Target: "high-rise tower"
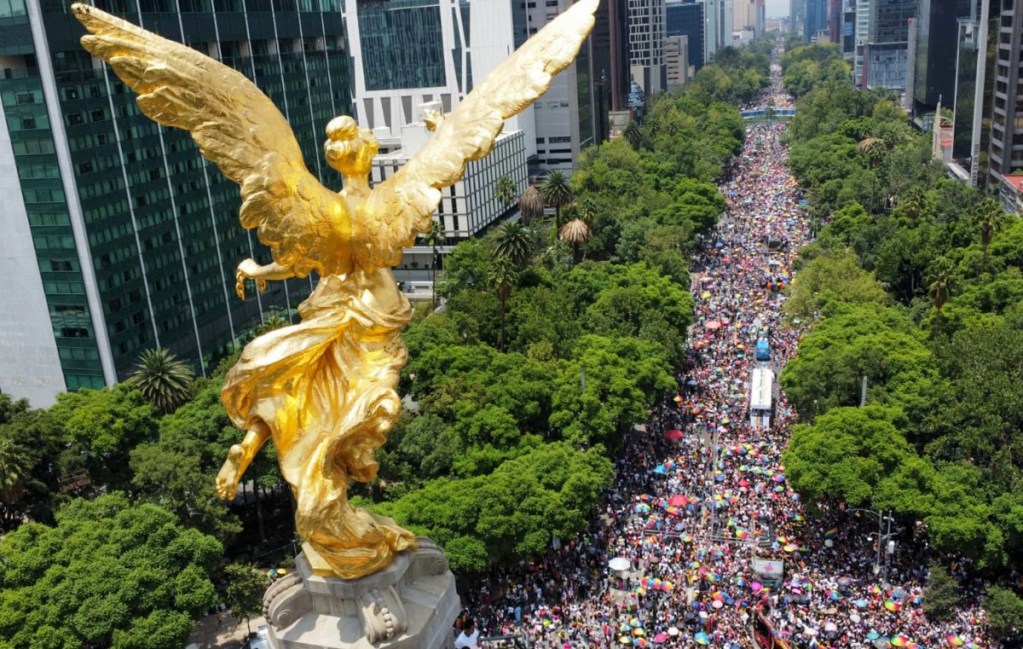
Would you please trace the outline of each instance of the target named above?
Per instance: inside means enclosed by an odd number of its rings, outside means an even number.
[[[628,21],[630,33],[630,61],[633,81],[639,84],[647,96],[667,89],[667,70],[664,55],[664,41],[666,34],[666,9],[665,0],[628,0]]]
[[[234,296],[235,266],[247,256],[268,263],[270,253],[238,223],[239,189],[200,156],[188,132],[160,127],[139,112],[130,89],[82,49],[77,39],[84,33],[64,0],[6,0],[0,4],[0,181],[4,193],[0,214],[6,237],[0,259],[0,299],[7,307],[0,316],[0,390],[45,406],[62,390],[106,385],[127,377],[140,351],[158,346],[168,348],[203,372],[251,326],[275,309],[288,314],[310,290],[310,279],[273,283],[269,291],[243,302]],[[322,160],[323,127],[335,115],[350,112],[347,64],[339,0],[216,0],[97,0],[96,5],[168,38],[185,43],[241,71],[271,97],[294,128],[310,171],[328,186],[340,188],[340,179]]]
[[[991,0],[993,5],[996,1],[1000,6],[1000,16],[997,23],[997,31],[988,37],[997,41],[994,70],[993,110],[991,116],[989,159],[990,175],[994,180],[1023,168],[1023,85],[1020,80],[1023,75],[1023,0]]]

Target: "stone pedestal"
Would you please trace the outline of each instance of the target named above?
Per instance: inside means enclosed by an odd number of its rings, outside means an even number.
[[[268,589],[264,597],[264,612],[268,625],[270,643],[273,649],[447,649],[452,646],[452,626],[460,608],[453,575],[441,550],[428,539],[420,538],[417,552],[401,552],[390,567],[367,577],[351,580],[316,574],[304,552],[296,558],[296,571],[277,581]]]

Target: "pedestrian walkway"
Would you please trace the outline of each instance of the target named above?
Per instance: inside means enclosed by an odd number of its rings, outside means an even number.
[[[197,624],[189,638],[189,642],[196,645],[200,649],[241,649],[248,637],[249,627],[253,631],[266,624],[263,617],[253,618],[248,622],[235,620],[228,611],[203,617]]]

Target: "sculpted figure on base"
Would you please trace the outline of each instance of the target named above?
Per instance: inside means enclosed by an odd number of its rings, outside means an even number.
[[[581,0],[531,39],[475,88],[446,119],[430,115],[427,122],[437,133],[425,147],[397,173],[371,190],[367,178],[378,146],[372,134],[344,115],[327,124],[326,160],[343,176],[344,188],[339,194],[324,187],[306,168],[298,144],[283,115],[263,93],[243,75],[186,46],[165,39],[87,5],[75,4],[72,10],[90,33],[81,42],[90,53],[108,62],[119,77],[139,94],[137,103],[145,114],[162,125],[190,130],[202,153],[241,187],[240,221],[270,247],[274,262],[263,267],[249,258],[238,266],[236,291],[244,299],[245,280],[255,280],[261,291],[267,282],[317,273],[320,279],[311,296],[299,306],[302,323],[269,332],[249,344],[228,376],[221,397],[234,424],[248,432],[242,442],[232,447],[216,482],[221,497],[232,498],[246,468],[265,442],[274,441],[282,473],[295,494],[297,531],[339,578],[360,578],[390,565],[396,552],[415,547],[415,537],[390,520],[348,505],[348,480],[372,481],[378,469],[373,456],[400,413],[400,401],[395,389],[407,353],[399,335],[412,313],[390,272],[417,234],[428,232],[443,189],[459,180],[467,162],[487,156],[506,119],[526,108],[547,90],[553,76],[570,64],[590,30],[598,0]]]

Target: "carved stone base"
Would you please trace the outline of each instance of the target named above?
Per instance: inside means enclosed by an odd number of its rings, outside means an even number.
[[[304,552],[296,558],[296,571],[273,583],[264,596],[264,614],[268,622],[269,640],[273,649],[448,649],[452,644],[452,626],[460,607],[453,576],[442,552],[433,542],[421,537],[418,551],[400,553],[390,567],[367,577],[351,580],[317,574]]]

